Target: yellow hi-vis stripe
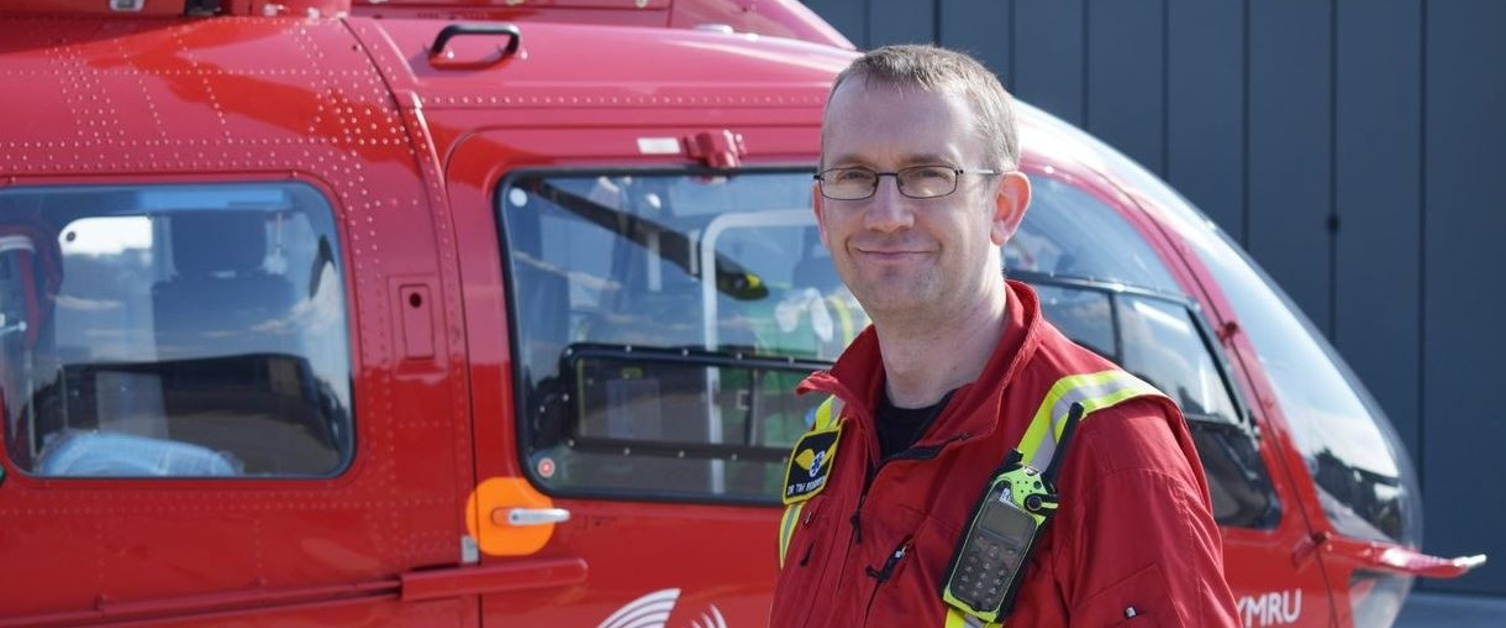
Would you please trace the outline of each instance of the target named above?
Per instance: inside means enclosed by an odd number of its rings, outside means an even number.
[[[785,508],[781,524],[779,542],[779,562],[781,569],[784,565],[788,551],[789,541],[798,522],[805,503],[803,500]]]
[[[1000,623],[985,623],[980,619],[962,612],[954,607],[949,606],[944,626],[944,628],[998,628],[1003,625]]]
[[[840,417],[842,402],[834,396],[830,396],[817,408],[812,431],[819,431],[828,429],[835,424]]]
[[[1097,410],[1112,406],[1131,398],[1146,395],[1162,395],[1153,386],[1124,371],[1114,370],[1090,374],[1070,376],[1057,381],[1049,391],[1033,418],[1019,446],[1026,464],[1037,469],[1045,469],[1054,457],[1071,405],[1077,403],[1083,405],[1083,417]]]
[[[779,564],[782,569],[788,553],[789,544],[800,517],[805,502],[801,501],[786,507],[781,523],[779,535]],[[827,430],[835,424],[840,415],[842,402],[833,396],[826,399],[816,410],[811,432]]]

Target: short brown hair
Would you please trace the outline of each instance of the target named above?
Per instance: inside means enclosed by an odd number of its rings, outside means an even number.
[[[1011,171],[1019,166],[1020,154],[1017,127],[1011,98],[994,73],[974,58],[964,53],[928,45],[892,45],[873,50],[855,60],[834,79],[831,95],[847,80],[855,77],[901,87],[914,87],[927,91],[957,90],[973,108],[978,120],[979,132],[985,140],[990,158],[996,161],[992,166]]]

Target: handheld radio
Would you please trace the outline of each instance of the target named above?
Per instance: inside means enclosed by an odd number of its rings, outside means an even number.
[[[965,612],[991,624],[1008,613],[1032,550],[1058,506],[1058,497],[1052,481],[1071,434],[1085,410],[1075,402],[1071,407],[1057,450],[1050,467],[1043,473],[1023,463],[1023,456],[1017,449],[1012,451],[987,486],[973,511],[970,525],[956,547],[942,590],[943,600]]]

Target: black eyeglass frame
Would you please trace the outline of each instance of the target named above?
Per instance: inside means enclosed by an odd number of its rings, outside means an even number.
[[[861,167],[839,167],[829,168],[812,175],[823,198],[834,200],[843,200],[847,201],[866,200],[876,194],[882,176],[893,176],[896,181],[896,188],[903,197],[920,200],[944,197],[955,193],[960,184],[960,176],[964,174],[993,175],[1006,175],[1008,171],[993,169],[966,169],[940,164],[924,164],[901,168],[895,171],[875,171]],[[924,196],[916,196],[906,192],[901,174],[907,171],[913,171],[918,169],[938,169],[949,170],[954,173],[951,189],[943,193]],[[871,172],[875,176],[867,194],[859,197],[835,197],[827,194],[825,175],[838,171],[855,171]]]

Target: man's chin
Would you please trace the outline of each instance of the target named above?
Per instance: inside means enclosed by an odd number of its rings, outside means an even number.
[[[877,295],[868,299],[859,298],[859,302],[870,318],[876,321],[885,320],[904,320],[909,318],[926,314],[934,306],[935,300],[916,294],[896,294],[892,293]]]

